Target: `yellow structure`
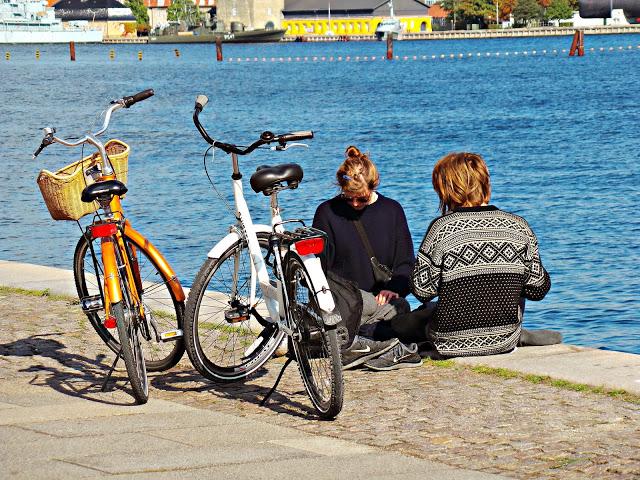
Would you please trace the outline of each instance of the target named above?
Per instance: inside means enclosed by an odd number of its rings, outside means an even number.
[[[308,19],[286,20],[282,20],[282,28],[286,29],[285,35],[290,36],[317,35],[326,35],[329,30],[335,35],[345,36],[354,35],[374,35],[377,27],[384,17],[363,17],[359,18],[353,17],[335,18],[331,18],[330,25],[328,19]],[[432,32],[431,16],[412,17],[397,17],[401,22],[403,29],[403,33],[409,33]]]

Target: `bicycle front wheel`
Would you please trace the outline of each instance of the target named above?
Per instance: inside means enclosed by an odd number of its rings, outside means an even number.
[[[183,329],[184,302],[178,301],[169,286],[170,279],[164,276],[161,269],[142,247],[125,235],[125,241],[129,248],[135,248],[143,291],[139,293],[146,310],[150,315],[150,340],[143,339],[146,366],[149,371],[163,371],[177,365],[185,350],[183,339],[179,338],[174,341],[164,342],[157,340],[160,333]],[[95,265],[87,237],[83,235],[79,240],[74,253],[74,274],[76,286],[80,300],[87,299],[98,299],[95,307],[85,312],[92,326],[109,348],[115,353],[120,352],[120,344],[115,334],[104,326],[104,298],[101,294],[100,287],[103,283],[103,269],[100,257],[100,244],[99,239],[90,240],[98,257]]]
[[[260,287],[257,282],[252,285],[252,265],[246,240],[238,240],[217,259],[208,258],[197,275],[187,301],[184,332],[187,351],[193,365],[204,377],[216,381],[232,381],[244,378],[257,370],[270,358],[282,340],[284,334],[274,324],[264,320],[269,316]],[[268,233],[257,233],[263,257],[268,255]],[[253,301],[250,293],[254,288]]]
[[[294,333],[291,340],[301,376],[308,394],[319,416],[324,419],[334,418],[342,409],[344,387],[342,373],[341,356],[335,328],[327,328],[324,324],[317,297],[307,270],[298,254],[291,252],[286,256],[286,269],[285,276],[289,301],[291,327]]]

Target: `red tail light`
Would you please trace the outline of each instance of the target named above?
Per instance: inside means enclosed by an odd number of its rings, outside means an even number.
[[[117,232],[117,227],[116,223],[105,223],[101,224],[98,224],[90,226],[91,233],[93,238],[107,237],[113,235]]]
[[[294,244],[299,255],[303,256],[310,254],[321,254],[324,250],[324,238],[320,237],[310,238],[298,241]]]
[[[109,316],[104,320],[103,325],[106,327],[104,328],[112,329],[116,328],[117,324],[116,323],[116,318],[112,316]]]

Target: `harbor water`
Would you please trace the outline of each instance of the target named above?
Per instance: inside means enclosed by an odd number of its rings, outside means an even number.
[[[435,161],[448,152],[466,150],[483,154],[492,174],[493,204],[526,217],[539,238],[541,257],[552,278],[552,290],[542,302],[528,302],[524,326],[562,330],[566,342],[598,348],[640,353],[640,216],[636,213],[640,186],[639,123],[640,35],[586,36],[587,56],[568,58],[571,37],[449,41],[396,42],[394,50],[400,61],[382,61],[387,45],[373,42],[224,45],[224,57],[243,60],[216,63],[214,45],[76,45],[76,61],[70,63],[68,45],[3,46],[0,67],[1,89],[0,258],[70,268],[79,230],[74,222],[52,222],[35,181],[40,169],[54,170],[81,157],[82,151],[53,145],[34,161],[30,156],[41,141],[41,127],[55,126],[60,136],[78,135],[101,124],[97,115],[111,99],[153,87],[156,97],[114,115],[109,134],[132,145],[125,208],[134,225],[158,246],[188,287],[213,244],[226,233],[234,219],[226,204],[230,201],[230,160],[219,151],[205,160],[216,189],[209,183],[202,164],[206,146],[191,122],[195,96],[204,92],[211,100],[200,118],[217,140],[249,144],[263,131],[313,130],[316,135],[309,148],[282,152],[261,151],[240,161],[246,180],[257,165],[296,162],[302,165],[306,175],[299,189],[280,194],[285,217],[311,220],[317,204],[336,193],[333,176],[347,146],[353,144],[368,152],[381,171],[381,192],[403,203],[416,249],[439,206],[429,178]],[[268,198],[253,193],[247,185],[247,196],[259,222],[268,222]]]

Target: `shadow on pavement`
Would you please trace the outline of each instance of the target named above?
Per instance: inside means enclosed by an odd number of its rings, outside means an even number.
[[[64,344],[56,340],[43,337],[58,336],[58,334],[35,335],[4,344],[0,344],[0,355],[7,356],[30,357],[42,357],[53,360],[55,364],[51,362],[35,363],[18,371],[36,374],[29,384],[49,387],[64,394],[100,403],[114,405],[135,405],[135,401],[116,398],[105,398],[105,392],[101,391],[102,385],[111,365],[111,361],[105,354],[99,354],[93,359],[80,355],[67,352]],[[108,392],[113,391],[113,386],[117,384],[117,390],[131,395],[131,391],[122,387],[128,383],[128,376],[120,376],[120,372],[114,371],[108,384]]]
[[[185,371],[165,372],[162,376],[158,376],[152,379],[151,384],[159,390],[181,392],[200,392],[209,394],[218,399],[223,399],[239,401],[251,404],[258,408],[259,404],[268,393],[275,378],[267,369],[263,368],[247,378],[229,383],[215,383],[203,378],[200,374],[194,371]],[[291,394],[283,393],[276,389],[264,407],[276,413],[290,415],[306,419],[317,417],[302,385],[302,380],[299,378],[301,390]],[[259,377],[272,377],[267,386],[255,385],[254,381]],[[289,374],[296,367],[292,366],[288,370]],[[276,367],[278,373],[280,369]],[[299,399],[306,402],[302,403]]]

